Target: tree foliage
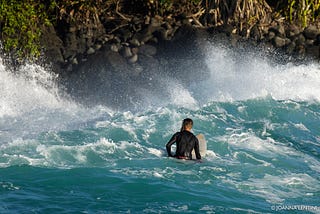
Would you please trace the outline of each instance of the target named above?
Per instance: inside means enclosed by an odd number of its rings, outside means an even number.
[[[10,52],[16,54],[20,57],[31,57],[40,55],[40,40],[41,31],[39,27],[42,24],[49,24],[45,10],[44,4],[40,3],[36,0],[26,0],[22,1],[16,0],[2,0],[0,7],[1,12],[0,15],[0,19],[1,37],[5,51]]]
[[[279,2],[279,7],[283,9],[282,10],[287,20],[291,22],[299,22],[303,27],[307,26],[310,22],[314,21],[319,17],[320,7],[320,0],[283,0]]]
[[[41,51],[40,41],[41,31],[41,26],[51,24],[55,25],[59,20],[63,20],[68,23],[81,27],[99,25],[102,17],[115,16],[124,19],[138,15],[154,15],[169,16],[173,14],[182,14],[187,17],[193,18],[201,25],[219,25],[223,23],[230,23],[236,25],[240,28],[249,28],[256,23],[267,22],[266,17],[272,13],[282,16],[289,22],[301,23],[302,27],[319,18],[320,8],[320,0],[55,0],[51,1],[39,0],[1,0],[0,7],[0,37],[5,51],[13,53],[24,58],[30,58],[39,56]]]

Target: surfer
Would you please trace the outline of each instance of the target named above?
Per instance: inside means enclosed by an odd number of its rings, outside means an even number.
[[[196,155],[196,159],[200,160],[201,158],[200,152],[199,149],[199,142],[196,136],[192,133],[191,132],[192,126],[193,128],[193,123],[192,119],[188,118],[187,118],[183,120],[182,126],[180,132],[175,133],[170,140],[166,145],[167,152],[169,157],[174,157],[180,159],[192,160],[192,150],[194,149]],[[171,147],[175,142],[177,146],[175,155],[171,155]]]

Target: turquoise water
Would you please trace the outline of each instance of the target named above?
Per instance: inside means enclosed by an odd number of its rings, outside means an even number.
[[[320,213],[320,207],[320,74],[319,65],[314,63],[303,65],[278,65],[257,57],[238,61],[231,56],[230,49],[213,48],[207,52],[207,63],[210,70],[209,76],[192,83],[187,87],[182,84],[166,88],[167,99],[152,105],[147,105],[137,110],[112,110],[107,105],[82,106],[74,100],[61,96],[60,89],[55,83],[55,76],[43,68],[35,65],[28,65],[21,68],[18,75],[13,75],[0,65],[0,213],[257,213],[290,212],[285,206],[311,206],[306,210],[291,210],[299,213],[303,212]],[[208,146],[208,151],[202,163],[175,160],[167,157],[164,146],[173,133],[179,130],[182,120],[186,117],[191,117],[194,121],[193,133],[204,133]],[[152,94],[146,104],[157,100],[157,94]],[[168,84],[167,79],[163,84]]]

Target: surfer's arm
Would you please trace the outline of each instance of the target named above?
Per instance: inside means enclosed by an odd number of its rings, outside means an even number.
[[[166,149],[169,157],[173,157],[173,155],[171,153],[171,146],[176,142],[177,134],[178,133],[174,134],[167,144],[166,145]]]
[[[194,148],[196,157],[196,159],[201,159],[200,151],[199,146],[199,142],[197,138],[195,136],[195,144]]]

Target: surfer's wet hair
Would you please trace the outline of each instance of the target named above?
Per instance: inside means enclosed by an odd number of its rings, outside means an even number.
[[[193,120],[189,118],[187,118],[183,120],[181,130],[180,129],[181,132],[185,130],[187,128],[185,127],[191,126],[192,128],[193,124]]]

